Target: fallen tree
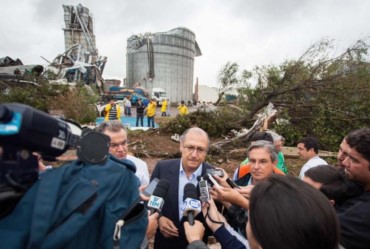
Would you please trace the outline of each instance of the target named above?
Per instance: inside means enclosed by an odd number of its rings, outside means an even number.
[[[274,118],[277,112],[273,105],[273,104],[270,103],[262,112],[261,114],[257,115],[257,118],[251,128],[247,130],[243,130],[240,132],[235,132],[235,136],[231,138],[226,138],[220,141],[211,144],[210,151],[212,153],[221,153],[221,152],[227,145],[234,144],[238,144],[242,143],[247,144],[254,133],[262,128],[263,129],[264,124],[268,123],[270,119]]]

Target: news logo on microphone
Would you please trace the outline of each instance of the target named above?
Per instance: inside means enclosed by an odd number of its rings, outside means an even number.
[[[201,211],[201,204],[199,200],[194,199],[190,198],[186,198],[183,202],[180,208],[181,212],[184,215],[182,216],[187,216],[190,211],[193,211],[195,217],[198,213],[202,212]]]
[[[163,198],[162,198],[152,195],[150,198],[149,202],[148,203],[148,207],[156,210],[162,210],[163,205],[164,203]]]
[[[165,201],[164,200],[164,199],[167,194],[170,185],[169,181],[165,179],[161,179],[156,186],[156,187],[153,192],[153,193],[150,198],[147,205],[150,212],[150,214],[152,214],[156,212],[161,212],[163,206]]]

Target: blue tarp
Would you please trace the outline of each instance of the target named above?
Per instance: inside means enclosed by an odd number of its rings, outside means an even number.
[[[125,126],[129,128],[134,127],[136,127],[136,117],[121,117],[121,121],[124,125]],[[104,117],[99,117],[96,119],[96,123],[97,125],[104,121]],[[143,121],[144,127],[147,127],[147,119],[148,118],[144,117],[144,123]],[[159,127],[157,123],[155,123],[155,128],[157,128]]]

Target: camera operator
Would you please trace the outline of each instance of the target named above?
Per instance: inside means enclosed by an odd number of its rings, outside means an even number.
[[[1,248],[19,249],[24,248],[93,248],[98,245],[102,248],[138,248],[144,237],[147,225],[146,207],[137,203],[139,196],[139,180],[134,176],[135,166],[129,160],[119,160],[109,155],[109,137],[85,128],[80,134],[73,133],[73,127],[63,120],[52,117],[45,113],[25,105],[15,103],[13,104],[0,104],[0,234]],[[65,153],[70,147],[76,148],[78,159],[54,170],[46,170],[40,178],[38,172],[45,170],[40,155],[47,160],[55,158]]]

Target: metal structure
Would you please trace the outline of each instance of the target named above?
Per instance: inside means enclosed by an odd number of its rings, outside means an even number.
[[[179,102],[183,100],[187,101],[192,100],[193,94],[194,58],[201,55],[201,51],[195,39],[195,34],[190,30],[184,27],[179,27],[166,32],[154,33],[147,33],[143,35],[134,35],[127,39],[127,47],[126,64],[127,86],[131,87],[140,86],[149,89],[150,93],[152,88],[161,88],[165,90],[171,102]]]
[[[76,6],[63,5],[64,13],[65,28],[63,28],[65,40],[65,51],[62,53],[56,56],[54,60],[50,62],[44,74],[49,78],[50,82],[72,84],[74,84],[81,81],[88,85],[96,85],[99,92],[102,94],[104,93],[104,81],[102,77],[103,71],[108,57],[98,55],[98,50],[95,43],[95,36],[93,32],[93,23],[91,14],[87,8],[80,4]]]
[[[63,4],[64,14],[65,28],[63,28],[64,32],[65,40],[65,50],[67,50],[71,47],[77,44],[81,44],[84,47],[91,53],[96,53],[98,52],[96,48],[95,41],[95,37],[93,29],[93,21],[88,8],[84,7],[80,4],[76,6],[64,5]]]

